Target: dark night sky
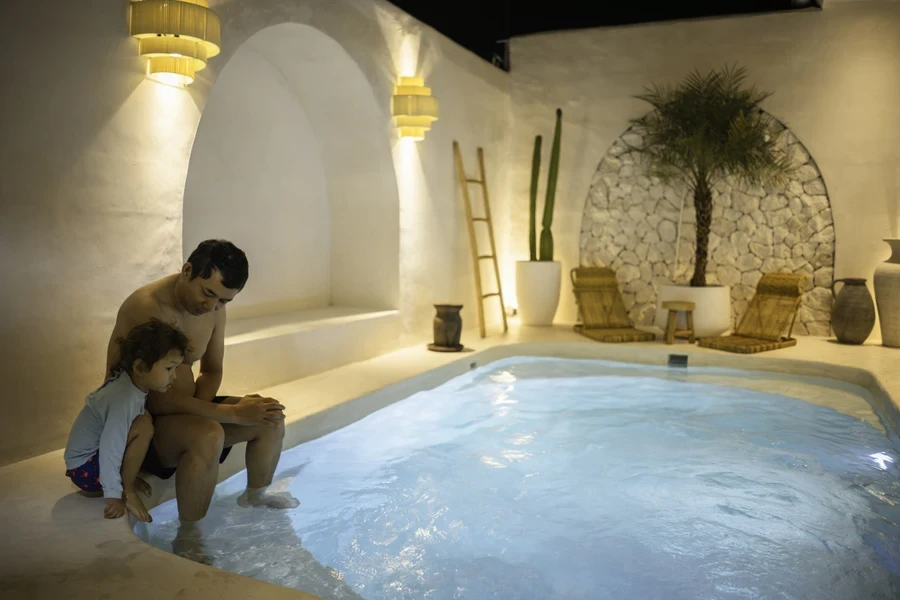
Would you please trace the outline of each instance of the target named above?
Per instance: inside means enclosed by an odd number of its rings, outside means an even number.
[[[721,0],[715,2],[699,0],[617,0],[613,3],[594,0],[555,0],[551,2],[534,0],[389,0],[394,4],[490,62],[494,54],[503,55],[503,45],[496,42],[515,36],[532,33],[592,27],[622,25],[679,19],[782,11],[821,6],[821,0]]]

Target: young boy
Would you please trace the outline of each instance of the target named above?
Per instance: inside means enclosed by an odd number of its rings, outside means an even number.
[[[165,392],[175,380],[177,366],[182,363],[188,344],[187,337],[178,329],[157,319],[135,326],[124,338],[118,339],[120,359],[110,378],[87,396],[85,405],[73,424],[64,455],[68,477],[83,491],[99,496],[101,491],[106,501],[104,516],[109,519],[122,517],[127,510],[141,521],[148,522],[152,520],[136,491],[149,495],[151,491],[149,485],[137,476],[153,434],[152,420],[143,408],[149,390]]]

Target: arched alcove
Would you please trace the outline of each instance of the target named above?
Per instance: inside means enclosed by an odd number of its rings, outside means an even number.
[[[708,283],[731,285],[734,321],[741,318],[763,272],[791,272],[808,274],[806,293],[794,330],[797,334],[830,335],[831,286],[833,279],[835,236],[830,201],[821,172],[805,146],[781,123],[778,143],[792,158],[796,167],[787,184],[778,189],[744,188],[731,178],[714,188],[713,222],[709,245]],[[678,232],[679,213],[684,192],[684,185],[666,185],[648,174],[630,147],[642,144],[640,132],[630,127],[615,141],[598,165],[584,208],[580,242],[580,264],[610,266],[617,271],[627,308],[635,324],[652,325],[656,309],[656,285],[663,283],[687,283],[693,268],[694,244],[694,207],[690,193],[685,197],[681,236]]]
[[[192,150],[184,196],[183,248],[185,259],[200,240],[215,237],[231,240],[246,252],[250,261],[250,282],[229,309],[234,316],[260,316],[332,306],[366,309],[395,309],[398,303],[399,203],[390,145],[384,133],[384,118],[364,73],[338,42],[313,27],[287,22],[258,31],[233,54],[218,77],[204,109]]]
[[[191,152],[184,194],[183,251],[185,259],[202,239],[226,238],[247,252],[251,275],[246,287],[229,306],[225,344],[227,368],[222,386],[231,393],[245,393],[370,357],[396,341],[399,324],[399,198],[390,140],[385,131],[388,119],[362,70],[339,42],[312,26],[287,22],[259,30],[238,47],[218,75],[205,105]]]

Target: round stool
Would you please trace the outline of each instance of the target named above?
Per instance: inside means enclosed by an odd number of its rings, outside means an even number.
[[[694,335],[693,312],[695,308],[695,303],[691,302],[675,301],[662,302],[662,309],[669,309],[665,334],[665,343],[669,345],[673,344],[676,337],[689,339],[689,343],[694,343],[695,339]],[[687,329],[681,330],[676,330],[677,318],[679,312],[684,312],[686,317]]]

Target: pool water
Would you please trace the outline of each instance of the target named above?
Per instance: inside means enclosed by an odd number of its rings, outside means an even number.
[[[515,358],[491,363],[430,391],[420,392],[333,433],[285,452],[275,479],[303,503],[293,511],[238,507],[234,501],[246,483],[244,472],[221,484],[202,528],[214,566],[328,598],[403,599],[777,599],[895,600],[900,597],[900,444],[895,433],[831,408],[773,394],[699,381],[704,370],[673,376],[665,369],[582,360]],[[171,552],[177,514],[173,500],[151,511],[155,521],[141,534],[154,544]]]

